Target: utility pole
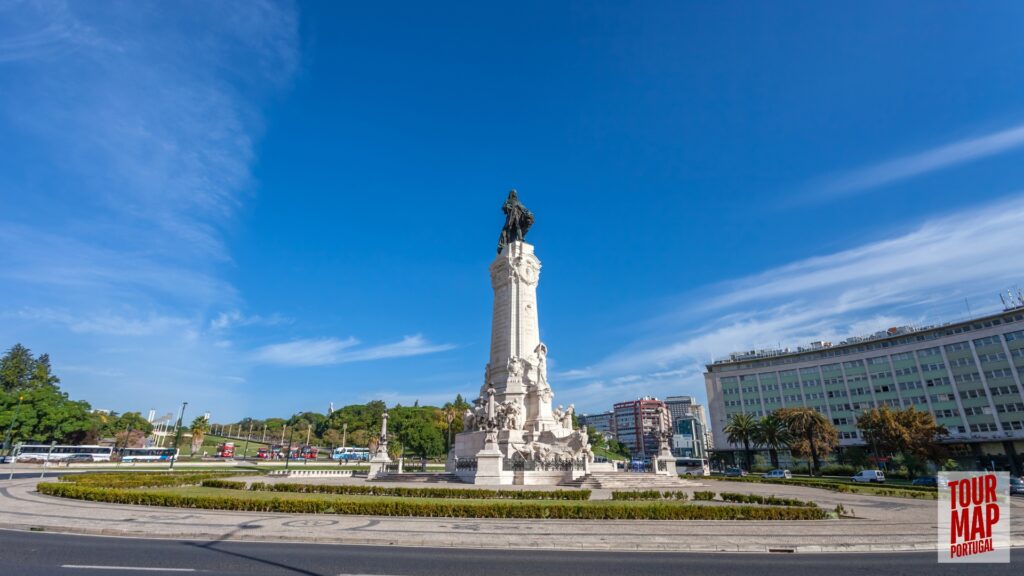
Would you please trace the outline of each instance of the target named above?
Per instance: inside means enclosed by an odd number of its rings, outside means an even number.
[[[178,447],[180,440],[181,429],[183,421],[183,417],[188,403],[187,401],[183,403],[175,428],[174,441],[172,448],[174,452],[171,457],[169,469],[173,471],[174,464],[177,458],[178,451]]]
[[[307,434],[306,445],[308,446],[310,442],[311,431],[311,427],[310,424],[307,424]]]
[[[281,444],[284,444],[286,431],[287,431],[287,425],[286,423],[283,427],[282,431],[281,440]]]
[[[265,443],[266,439],[266,432],[267,428],[266,423],[264,423],[263,428],[261,440],[261,443]]]

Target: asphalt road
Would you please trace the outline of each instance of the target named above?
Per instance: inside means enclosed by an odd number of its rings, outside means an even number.
[[[66,576],[123,576],[127,574],[205,574],[259,576],[269,575],[478,576],[534,576],[679,575],[726,576],[739,575],[792,576],[796,574],[888,575],[943,575],[983,574],[987,576],[1018,575],[1024,562],[1024,550],[1015,550],[1010,564],[951,565],[937,563],[935,553],[840,554],[744,554],[610,553],[598,552],[473,550],[231,542],[198,542],[146,539],[110,538],[0,530],[0,574],[23,576],[59,575]]]

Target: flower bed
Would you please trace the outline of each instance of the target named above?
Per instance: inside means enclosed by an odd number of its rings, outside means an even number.
[[[663,502],[644,503],[604,501],[577,502],[565,501],[461,501],[454,499],[374,498],[346,498],[332,495],[315,498],[280,497],[260,498],[237,492],[218,496],[162,492],[158,489],[136,489],[108,488],[71,482],[39,483],[38,490],[44,494],[91,501],[125,504],[239,511],[390,516],[446,517],[455,518],[542,518],[565,519],[712,520],[817,520],[829,518],[829,513],[816,508],[762,507],[745,505],[701,506]]]
[[[552,491],[534,490],[502,490],[430,487],[418,488],[371,485],[334,485],[287,483],[271,483],[255,482],[249,486],[249,490],[258,491],[329,494],[410,497],[452,499],[495,499],[518,500],[588,500],[591,494],[591,490],[556,490]],[[212,487],[220,487],[204,481],[203,486]]]
[[[755,477],[720,477],[710,476],[702,479],[721,481],[800,486],[804,487],[817,488],[843,493],[855,493],[882,496],[889,496],[919,499],[937,499],[937,490],[933,487],[911,486],[887,486],[883,484],[874,484],[847,482],[831,480],[800,478],[774,480]]]

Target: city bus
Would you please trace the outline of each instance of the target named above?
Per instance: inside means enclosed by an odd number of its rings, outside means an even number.
[[[36,445],[30,444],[20,444],[15,447],[13,456],[14,460],[22,462],[34,460],[47,461],[62,461],[72,457],[78,460],[89,460],[99,462],[110,462],[114,449],[110,446],[88,445],[79,446],[65,445],[57,445],[53,446],[40,444]]]
[[[347,461],[368,461],[370,457],[368,448],[344,447],[338,447],[333,450],[331,456],[332,460]]]
[[[121,462],[166,462],[173,459],[176,460],[178,456],[178,450],[171,448],[165,448],[152,447],[148,448],[126,448],[121,450]]]
[[[687,476],[705,476],[710,475],[710,470],[708,460],[701,458],[676,458],[676,470],[677,474]]]

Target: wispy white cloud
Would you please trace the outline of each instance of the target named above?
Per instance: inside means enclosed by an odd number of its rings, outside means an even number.
[[[924,174],[948,168],[982,158],[999,154],[1024,145],[1024,123],[999,131],[942,145],[929,150],[885,161],[881,163],[834,176],[823,184],[815,194],[820,197],[833,198],[859,193]]]
[[[246,315],[237,310],[233,310],[228,312],[221,312],[214,318],[210,322],[210,328],[214,330],[225,330],[232,327],[245,326],[274,326],[291,322],[291,320],[280,315],[274,314],[267,316],[263,316],[256,314],[250,315]]]
[[[833,254],[808,259],[709,288],[703,295],[687,295],[682,310],[665,310],[664,319],[652,321],[650,332],[592,365],[568,370],[554,376],[568,384],[560,393],[582,399],[588,410],[608,409],[611,403],[639,394],[703,394],[703,368],[706,363],[735,351],[805,345],[817,340],[838,342],[850,336],[862,336],[899,325],[919,325],[955,319],[964,312],[964,298],[971,298],[974,313],[996,311],[1000,306],[997,292],[1024,279],[1024,251],[1019,249],[1021,224],[1024,220],[1024,195],[927,221],[912,231]]]
[[[0,174],[0,198],[7,208],[0,218],[0,314],[10,321],[0,324],[0,336],[7,342],[28,341],[74,368],[102,363],[112,368],[104,373],[74,369],[64,386],[100,405],[115,407],[140,400],[165,405],[185,395],[195,402],[216,406],[216,389],[239,383],[217,375],[245,373],[248,363],[224,336],[229,327],[276,323],[281,317],[244,315],[244,297],[224,276],[233,264],[225,240],[239,209],[255,190],[253,168],[263,127],[263,106],[293,82],[299,62],[298,14],[293,3],[256,0],[167,4],[149,1],[90,3],[53,1],[7,2],[0,4],[0,149],[29,151],[33,161],[48,169],[37,179],[7,172]],[[225,312],[211,321],[210,310]]]
[[[255,361],[263,363],[294,366],[312,366],[329,365],[423,355],[450,350],[456,346],[449,344],[432,344],[420,335],[405,337],[397,342],[375,346],[355,348],[361,342],[351,337],[343,340],[335,338],[307,339],[264,346],[254,352],[253,357]]]

